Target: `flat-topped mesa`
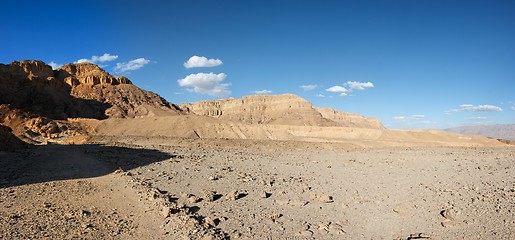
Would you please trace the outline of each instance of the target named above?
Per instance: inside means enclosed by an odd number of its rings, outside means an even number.
[[[246,96],[239,99],[232,98],[209,101],[204,101],[180,105],[181,109],[200,115],[213,117],[235,122],[247,124],[273,124],[284,125],[307,126],[321,126],[326,127],[330,126],[345,127],[353,127],[383,129],[382,124],[376,119],[368,119],[360,115],[354,114],[345,115],[346,113],[336,111],[332,116],[325,111],[322,113],[312,106],[312,103],[296,95],[290,94],[283,94],[281,95],[256,95]]]
[[[379,129],[384,129],[384,127],[380,121],[376,117],[371,117],[367,118],[361,115],[353,113],[340,111],[330,108],[316,107],[315,109],[322,114],[323,117],[341,124],[346,127],[366,128]]]
[[[91,63],[86,62],[80,63],[67,64],[58,68],[55,72],[55,77],[65,82],[71,86],[76,86],[82,84],[92,85],[105,84],[115,85],[122,84],[132,84],[128,78],[120,76],[113,76],[98,66]]]

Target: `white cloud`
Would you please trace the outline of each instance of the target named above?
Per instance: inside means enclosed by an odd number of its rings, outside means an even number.
[[[209,59],[203,56],[193,56],[189,58],[188,61],[183,64],[186,68],[205,67],[215,67],[220,65],[224,63],[219,59]]]
[[[116,66],[114,70],[119,73],[124,72],[126,72],[139,69],[141,68],[150,62],[150,60],[143,58],[138,58],[127,62],[117,63]]]
[[[417,115],[401,116],[396,116],[395,115],[394,120],[403,122],[410,121],[417,121],[421,120],[425,118],[425,115],[415,114]]]
[[[182,79],[178,80],[178,84],[182,87],[188,87],[188,90],[197,93],[211,95],[209,96],[221,97],[229,95],[231,92],[227,89],[230,83],[222,83],[226,77],[226,73],[213,74],[215,73],[198,73],[194,74],[191,74],[186,77]]]
[[[49,63],[47,64],[52,67],[53,71],[54,70],[60,67],[61,66],[63,65],[61,64],[59,64],[53,61],[52,61]]]
[[[342,96],[347,96],[347,92],[349,92],[349,90],[342,86],[335,86],[331,87],[327,89],[326,90],[326,91],[335,93],[339,93],[341,97]]]
[[[453,109],[446,111],[447,113],[454,112],[466,111],[479,112],[501,112],[503,111],[502,108],[496,106],[490,105],[477,105],[477,106],[469,104],[461,104],[458,109]]]
[[[485,120],[488,118],[486,117],[479,116],[477,117],[472,117],[466,118],[469,120]]]
[[[301,88],[305,91],[309,91],[313,90],[317,88],[317,85],[302,85]]]
[[[106,53],[105,53],[101,56],[92,56],[91,59],[89,59],[83,58],[76,61],[75,63],[89,62],[92,63],[106,62],[115,60],[119,57],[117,55],[113,55]]]
[[[327,97],[323,94],[318,94],[315,96],[324,98]]]
[[[373,83],[369,82],[363,82],[349,81],[345,84],[351,89],[364,90],[367,88],[372,88],[374,87]]]
[[[271,94],[273,91],[265,89],[261,90],[257,90],[252,93],[256,94]]]

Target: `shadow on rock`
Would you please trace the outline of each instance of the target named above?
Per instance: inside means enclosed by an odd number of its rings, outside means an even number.
[[[111,173],[118,169],[122,169],[126,171],[142,166],[161,161],[174,157],[175,156],[155,150],[142,149],[112,146],[107,146],[95,144],[87,145],[57,145],[35,146],[25,150],[14,152],[0,152],[0,188],[60,180],[67,180],[96,177],[106,175]]]

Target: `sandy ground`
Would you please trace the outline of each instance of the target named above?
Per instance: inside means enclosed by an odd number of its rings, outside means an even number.
[[[189,139],[158,137],[95,137],[89,145],[53,145],[33,147],[19,152],[0,152],[0,239],[38,238],[63,239],[83,238],[88,239],[247,239],[515,239],[515,148],[507,145],[503,147],[397,147],[366,148],[346,143],[311,143],[307,142],[212,139]]]

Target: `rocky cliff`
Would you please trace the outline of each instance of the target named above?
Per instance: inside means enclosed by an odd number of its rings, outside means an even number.
[[[282,95],[258,95],[246,96],[239,99],[232,98],[210,101],[204,101],[180,105],[185,111],[192,112],[199,115],[208,116],[239,123],[252,124],[273,124],[284,125],[307,126],[325,126],[356,127],[382,129],[382,124],[376,119],[368,119],[360,115],[354,114],[348,114],[334,110],[314,108],[311,103],[300,97],[292,94],[284,94]]]
[[[68,64],[61,67],[56,70],[56,78],[67,84],[71,87],[70,95],[75,98],[96,101],[103,103],[107,109],[103,110],[106,117],[133,117],[147,115],[148,111],[147,107],[152,107],[175,113],[180,113],[181,111],[178,107],[168,102],[163,98],[157,94],[147,91],[141,89],[132,84],[130,80],[125,77],[117,76],[113,76],[96,65],[89,63],[79,63],[77,64]]]
[[[179,108],[168,102],[157,94],[143,90],[133,85],[128,78],[111,75],[96,65],[89,63],[67,64],[54,71],[50,66],[40,61],[28,60],[26,61],[16,61],[9,64],[0,64],[0,125],[9,127],[16,136],[28,142],[44,142],[49,139],[60,139],[76,135],[81,133],[80,126],[66,119],[73,118],[86,118],[103,119],[111,117],[134,117],[146,115],[155,110],[178,114],[181,112]]]

